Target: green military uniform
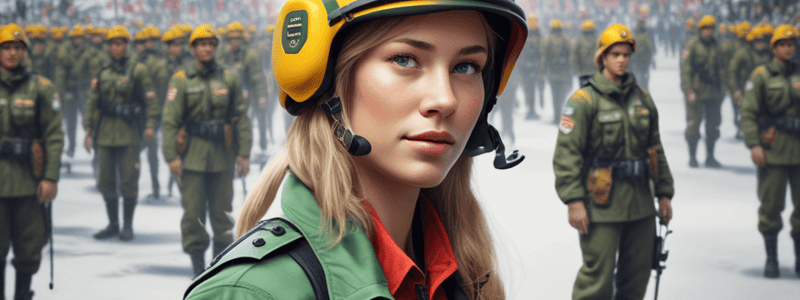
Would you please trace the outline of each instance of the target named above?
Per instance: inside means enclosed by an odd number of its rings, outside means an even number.
[[[644,21],[640,21],[633,33],[636,44],[636,52],[631,55],[630,68],[632,72],[637,80],[637,84],[643,88],[648,89],[650,76],[650,69],[654,62],[653,58],[656,53],[656,48],[654,42],[649,33]]]
[[[271,118],[273,117],[275,109],[280,105],[277,100],[278,92],[277,83],[272,71],[272,44],[273,34],[270,32],[266,32],[262,37],[257,44],[257,45],[261,59],[263,71],[265,75],[267,87],[267,102],[264,109],[266,118],[265,122],[266,130],[266,134],[270,140],[275,140]]]
[[[570,43],[563,35],[561,29],[553,29],[550,36],[547,39],[543,47],[542,65],[544,66],[544,72],[548,78],[551,87],[554,112],[553,119],[553,123],[557,125],[560,120],[562,106],[567,94],[572,87],[572,75],[570,71],[569,59]]]
[[[783,226],[781,214],[785,207],[785,200],[787,181],[791,188],[791,197],[794,208],[790,218],[791,235],[795,241],[796,251],[800,256],[800,192],[800,131],[800,65],[790,61],[787,66],[781,66],[773,60],[769,64],[756,67],[745,86],[745,91],[741,114],[741,123],[745,137],[745,143],[748,148],[763,146],[766,157],[766,164],[758,169],[758,196],[761,202],[758,212],[758,229],[766,237],[775,238]],[[769,138],[771,129],[774,128],[774,138]]]
[[[87,67],[76,68],[78,59],[82,56],[85,51],[89,50],[86,41],[79,45],[74,44],[73,40],[62,44],[58,50],[57,57],[58,62],[55,69],[54,80],[58,90],[63,91],[64,108],[63,108],[69,144],[66,152],[69,156],[74,153],[75,145],[76,127],[78,122],[78,112],[84,112],[86,92],[89,87],[87,84],[93,75],[87,74]]]
[[[261,58],[255,49],[246,49],[243,41],[239,48],[233,49],[229,48],[219,53],[218,60],[226,69],[237,73],[242,83],[243,94],[246,101],[249,101],[258,122],[259,140],[259,145],[262,151],[266,150],[267,143],[266,138],[266,123],[269,122],[267,115],[268,97],[267,82],[263,72]]]
[[[158,130],[160,126],[160,114],[163,109],[164,101],[166,94],[166,87],[169,79],[172,74],[168,73],[167,64],[167,59],[160,57],[155,49],[148,49],[143,52],[139,53],[136,60],[146,66],[150,77],[153,82],[153,86],[156,92],[156,97],[158,100],[158,109],[159,115],[156,119],[155,125],[155,129]],[[152,138],[147,144],[147,156],[151,178],[151,182],[153,193],[151,197],[158,199],[160,198],[160,186],[158,178],[159,163],[158,154],[158,138]]]
[[[714,158],[714,148],[716,140],[720,137],[719,126],[721,122],[721,105],[724,95],[722,88],[723,67],[730,62],[723,60],[724,56],[718,42],[712,37],[705,41],[699,34],[688,42],[682,53],[681,70],[681,88],[687,98],[685,104],[687,117],[687,127],[685,131],[685,138],[688,142],[690,155],[690,166],[694,167],[698,165],[695,157],[698,142],[700,138],[700,124],[705,120],[705,136],[707,155],[706,166],[718,168],[719,164]],[[691,91],[695,92],[696,98],[693,103],[688,98]]]
[[[181,202],[184,212],[181,222],[183,250],[190,255],[202,255],[209,246],[209,234],[205,231],[206,213],[207,208],[214,234],[213,253],[218,254],[233,241],[232,229],[233,221],[229,215],[232,209],[234,160],[238,156],[249,158],[252,139],[251,134],[251,124],[247,115],[248,103],[243,99],[241,83],[235,72],[224,70],[214,64],[212,68],[203,68],[194,63],[189,65],[186,71],[179,71],[170,79],[167,100],[163,113],[162,128],[164,137],[163,154],[168,163],[180,155],[183,165],[183,169],[179,186],[182,197]],[[231,123],[235,137],[229,151],[219,126]],[[183,153],[179,155],[177,140],[179,130],[183,127],[188,131],[188,145]]]
[[[51,59],[46,40],[41,38],[30,38],[31,48],[29,58],[29,65],[30,71],[43,76],[49,79],[53,77],[52,66],[54,62]]]
[[[553,162],[555,172],[557,193],[563,202],[584,201],[590,222],[588,234],[581,236],[580,241],[584,262],[575,281],[573,299],[611,299],[615,282],[618,298],[643,299],[650,274],[655,234],[655,206],[647,178],[653,179],[648,172],[627,172],[623,166],[636,164],[649,166],[647,149],[652,147],[657,152],[658,181],[654,182],[655,196],[672,198],[674,191],[672,178],[660,140],[658,112],[650,95],[635,84],[635,78],[629,73],[625,74],[621,85],[615,84],[597,72],[586,87],[581,88],[568,100],[562,119]],[[600,168],[610,168],[612,180],[606,206],[597,203],[602,201],[586,186],[591,178],[601,172]]]
[[[120,189],[123,199],[123,232],[132,231],[133,213],[138,199],[139,157],[143,131],[147,126],[155,126],[159,112],[156,96],[147,67],[131,58],[127,55],[123,58],[108,65],[93,79],[87,102],[86,112],[83,122],[87,134],[93,134],[93,141],[97,149],[98,169],[97,186],[104,198],[109,220],[108,232],[104,235],[98,234],[95,238],[107,238],[119,231],[119,195],[117,191],[117,173],[120,180]]]
[[[522,74],[522,85],[525,96],[525,101],[528,111],[525,118],[529,120],[539,118],[536,112],[535,105],[536,94],[540,101],[544,101],[543,97],[544,87],[544,78],[542,75],[541,35],[540,30],[537,28],[529,30],[525,46],[519,59],[520,65],[519,69]]]
[[[588,75],[592,75],[597,72],[597,67],[594,63],[593,59],[597,46],[597,37],[594,31],[582,31],[580,35],[573,44],[570,52],[571,56],[571,65],[574,73],[579,76]]]
[[[753,44],[745,42],[742,47],[736,50],[730,62],[728,70],[728,87],[732,96],[738,92],[744,95],[744,88],[749,77],[757,66],[763,65],[769,63],[772,59],[772,52],[766,45],[764,49],[759,51],[754,48]],[[732,103],[735,115],[734,122],[737,128],[737,138],[743,138],[743,133],[740,121],[740,109],[742,104],[739,100],[733,99]]]
[[[2,146],[0,153],[0,219],[0,276],[0,287],[3,287],[6,257],[12,245],[14,253],[13,264],[17,272],[17,281],[24,277],[28,280],[27,288],[30,288],[30,276],[38,271],[41,259],[41,251],[44,244],[45,232],[45,222],[42,205],[38,203],[37,195],[40,179],[35,176],[31,154],[31,140],[41,142],[44,157],[41,178],[55,182],[59,180],[59,172],[63,139],[61,124],[61,102],[53,84],[43,76],[30,74],[23,69],[13,75],[0,70],[0,142]],[[4,288],[0,288],[0,293],[4,293]],[[25,292],[18,290],[18,294]],[[21,145],[16,147],[11,144]]]

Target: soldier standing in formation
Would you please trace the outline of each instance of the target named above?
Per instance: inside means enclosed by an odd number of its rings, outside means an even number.
[[[56,195],[63,141],[61,122],[60,99],[52,83],[43,76],[30,73],[24,64],[26,51],[30,45],[21,27],[13,23],[0,28],[0,117],[0,169],[0,242],[0,298],[4,298],[6,258],[10,248],[15,253],[12,263],[16,270],[15,299],[32,299],[33,293],[30,289],[33,274],[39,269],[46,228],[43,204],[47,205]]]
[[[153,83],[153,87],[156,93],[159,113],[155,120],[154,125],[157,132],[160,128],[160,116],[164,103],[167,83],[171,75],[166,69],[167,59],[163,57],[158,48],[158,43],[161,39],[161,35],[158,29],[154,27],[146,27],[142,29],[143,35],[143,40],[141,43],[143,46],[142,52],[137,53],[136,61],[145,65],[148,71],[148,75]],[[158,178],[159,161],[158,156],[158,139],[154,138],[147,141],[147,156],[151,178],[152,194],[148,196],[148,200],[160,200],[160,186]]]
[[[249,171],[249,158],[252,139],[250,121],[247,115],[248,103],[242,95],[242,85],[235,71],[225,69],[215,61],[214,56],[219,40],[213,27],[204,23],[193,30],[189,42],[196,61],[173,75],[170,81],[163,115],[164,157],[169,163],[170,171],[178,177],[184,212],[181,222],[183,250],[190,255],[195,276],[205,269],[205,252],[209,246],[209,234],[205,231],[206,213],[209,215],[214,235],[212,252],[215,257],[233,241],[233,221],[230,216],[232,210],[234,161],[238,174],[245,176]]]
[[[580,25],[581,34],[574,42],[570,52],[572,69],[577,76],[593,75],[597,70],[597,66],[594,65],[593,56],[596,49],[596,43],[597,37],[595,31],[595,23],[591,20],[586,20]]]
[[[544,84],[544,78],[542,74],[542,58],[541,51],[542,37],[540,32],[538,19],[536,15],[532,14],[527,17],[528,37],[520,59],[518,68],[522,74],[523,82],[522,87],[524,91],[526,105],[528,110],[526,116],[526,120],[532,120],[539,119],[535,106],[537,96],[541,104],[543,104]]]
[[[737,131],[736,135],[737,139],[744,139],[744,134],[740,125],[740,108],[742,104],[744,92],[743,90],[749,77],[757,66],[768,64],[772,58],[772,54],[768,46],[772,32],[771,26],[758,25],[750,31],[748,23],[739,30],[741,35],[746,30],[746,44],[735,52],[729,65],[728,74],[728,85],[732,90],[732,94]]]
[[[614,23],[601,34],[594,59],[600,69],[589,82],[572,96],[564,109],[553,162],[556,178],[556,189],[561,200],[568,205],[569,224],[578,230],[584,262],[575,281],[572,299],[612,299],[612,294],[616,291],[616,299],[642,299],[645,294],[653,261],[656,211],[653,198],[659,198],[658,214],[667,225],[672,217],[671,199],[674,193],[673,181],[660,139],[658,112],[649,93],[637,85],[634,77],[627,69],[631,56],[637,45],[627,27]],[[649,185],[654,185],[654,195]]]
[[[777,278],[780,274],[777,256],[777,236],[783,226],[781,215],[785,205],[787,181],[791,188],[791,194],[794,210],[790,217],[791,235],[794,241],[796,259],[795,272],[800,275],[800,154],[800,87],[800,65],[792,59],[796,50],[795,40],[799,37],[798,31],[788,24],[776,28],[769,44],[775,58],[767,64],[756,67],[745,86],[744,100],[741,111],[741,122],[745,137],[745,144],[751,151],[751,157],[757,168],[758,196],[761,203],[758,212],[758,229],[764,237],[767,257],[764,275],[769,278]]]
[[[94,235],[94,239],[106,239],[119,235],[120,240],[129,241],[134,238],[132,226],[134,212],[138,196],[138,182],[140,171],[139,154],[143,135],[145,142],[153,138],[158,115],[158,101],[146,66],[132,58],[127,52],[130,36],[125,26],[117,25],[110,30],[107,36],[107,49],[112,60],[92,81],[83,123],[86,132],[85,146],[88,151],[97,145],[98,172],[97,185],[104,199],[109,221],[109,225]],[[119,226],[119,195],[117,191],[117,178],[120,179],[120,188],[123,199],[123,226],[121,232]]]
[[[700,124],[705,120],[705,137],[707,154],[705,166],[711,168],[721,168],[720,163],[714,158],[714,149],[716,141],[720,136],[719,126],[721,122],[721,105],[724,95],[719,93],[722,89],[722,68],[730,62],[723,61],[724,57],[718,42],[714,37],[716,20],[713,16],[705,15],[698,24],[699,34],[688,42],[682,53],[681,70],[681,89],[685,93],[686,101],[687,127],[685,131],[685,137],[688,144],[690,157],[689,166],[694,168],[699,166],[696,156],[697,146],[700,139]]]
[[[187,33],[181,25],[173,27],[162,36],[162,42],[166,44],[167,48],[167,54],[166,73],[171,76],[181,70],[185,70],[189,64],[194,63],[194,59],[190,53],[185,49],[185,45],[188,39],[188,34],[191,33],[191,30]],[[170,174],[170,178],[168,184],[168,196],[172,198],[172,188],[174,183],[177,182],[177,178],[174,174]]]
[[[266,123],[269,121],[266,114],[267,100],[267,83],[263,72],[261,58],[255,49],[248,49],[245,44],[244,35],[244,28],[242,24],[238,22],[230,23],[227,29],[225,38],[228,44],[227,49],[219,52],[218,58],[219,63],[232,72],[236,72],[241,81],[244,99],[249,102],[258,123],[259,146],[262,151],[266,150],[267,143],[266,136]]]
[[[653,59],[656,53],[656,48],[654,42],[646,25],[646,14],[641,14],[636,27],[633,32],[634,38],[637,42],[637,49],[636,53],[632,55],[631,64],[632,73],[634,74],[637,80],[637,84],[645,89],[649,89],[650,68],[655,66],[655,60]]]
[[[562,34],[562,22],[557,19],[553,19],[550,24],[551,30],[550,35],[545,42],[543,49],[543,61],[544,71],[550,83],[553,99],[553,124],[559,124],[563,102],[572,85],[572,76],[569,61],[570,43],[566,37]]]
[[[87,47],[85,41],[85,33],[83,27],[79,25],[75,25],[68,33],[70,40],[62,44],[58,51],[58,64],[56,69],[54,82],[59,90],[63,90],[64,99],[64,117],[66,122],[67,136],[69,142],[69,146],[66,150],[66,155],[70,157],[74,156],[76,128],[78,120],[78,112],[84,112],[84,99],[89,86],[84,84],[83,79],[91,76],[86,76],[86,68],[78,70],[75,63],[83,54]]]

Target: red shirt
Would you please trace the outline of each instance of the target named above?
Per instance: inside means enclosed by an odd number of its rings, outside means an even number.
[[[371,241],[377,257],[387,279],[389,290],[394,297],[399,300],[410,299],[417,299],[415,284],[423,284],[431,300],[446,300],[447,298],[444,290],[440,288],[442,282],[457,271],[457,263],[448,236],[440,219],[435,209],[425,197],[420,197],[420,209],[424,240],[424,254],[425,274],[392,238],[380,220],[372,205],[367,201],[362,202],[373,219],[375,226],[375,232]]]

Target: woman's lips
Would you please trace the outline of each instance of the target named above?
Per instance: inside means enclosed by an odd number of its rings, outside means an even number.
[[[427,132],[403,138],[410,141],[420,153],[427,155],[443,155],[449,152],[455,142],[455,138],[452,135],[445,131],[429,131]]]

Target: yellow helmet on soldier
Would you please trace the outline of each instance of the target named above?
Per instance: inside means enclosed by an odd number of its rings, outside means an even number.
[[[196,27],[192,32],[190,36],[189,43],[192,46],[196,40],[201,39],[213,39],[218,43],[219,39],[213,26],[209,24],[203,24]]]
[[[127,41],[130,41],[130,35],[127,28],[125,26],[121,25],[115,25],[115,26],[111,28],[108,32],[106,36],[106,40],[109,41],[113,39],[120,38],[121,38]]]
[[[161,38],[161,34],[160,30],[156,27],[155,26],[151,26],[150,28],[149,26],[147,33],[148,39],[159,39]]]
[[[621,24],[613,24],[604,30],[600,35],[598,39],[598,49],[595,54],[594,61],[597,66],[601,66],[601,58],[604,52],[609,49],[613,45],[619,43],[626,43],[630,45],[632,52],[635,52],[636,44],[631,31],[625,26]]]
[[[737,38],[742,39],[746,38],[749,33],[750,33],[751,29],[751,24],[747,21],[743,21],[737,26],[736,31]]]
[[[85,33],[83,27],[79,24],[77,24],[73,26],[73,28],[68,32],[69,37],[84,37],[85,35]]]
[[[228,32],[233,31],[244,31],[245,29],[243,25],[239,22],[232,22],[227,26],[227,30]]]
[[[187,24],[181,24],[177,26],[183,33],[183,35],[189,34],[193,31],[191,26]]]
[[[798,33],[798,30],[793,27],[789,24],[785,24],[778,26],[774,31],[770,43],[770,48],[774,48],[776,44],[780,41],[785,39],[789,39],[793,40],[799,37],[800,33]]]
[[[690,18],[688,18],[685,23],[685,25],[691,28],[694,28],[696,25],[696,21],[694,19]]]
[[[170,29],[162,35],[161,40],[164,43],[169,43],[174,40],[178,38],[178,30],[174,27]]]
[[[562,29],[563,25],[561,21],[558,19],[553,19],[550,23],[551,30],[552,29]]]
[[[0,28],[0,45],[7,42],[17,41],[22,42],[27,49],[30,43],[25,34],[25,30],[22,27],[15,23],[10,23]]]
[[[701,29],[709,27],[715,27],[717,23],[715,18],[713,16],[709,15],[704,15],[706,16],[703,16],[698,24],[698,29]]]
[[[591,20],[587,20],[583,22],[580,27],[581,31],[590,32],[595,30],[595,25],[593,21]]]

